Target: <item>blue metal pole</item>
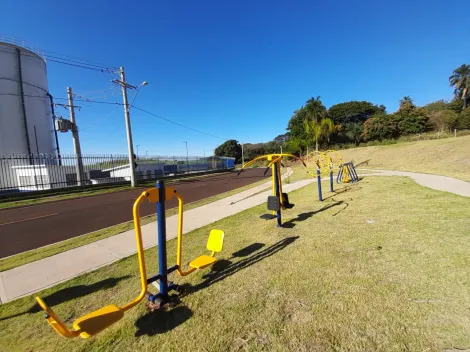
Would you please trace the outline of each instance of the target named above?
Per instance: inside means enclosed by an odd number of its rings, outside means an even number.
[[[334,187],[333,174],[333,170],[331,170],[330,173],[330,192],[334,192]]]
[[[163,179],[156,182],[156,188],[158,189],[159,199],[157,203],[157,218],[158,240],[158,260],[160,281],[159,282],[159,293],[166,298],[168,294],[167,269],[167,262],[166,239],[166,229],[165,206],[165,188]]]
[[[355,182],[359,181],[357,173],[355,168],[353,164],[351,162],[351,169],[354,175],[355,181]]]
[[[317,169],[317,177],[318,191],[319,201],[323,201],[322,195],[321,182],[321,174],[319,169]]]
[[[278,171],[279,165],[276,161],[275,166],[274,178],[275,188],[275,195],[280,199],[281,194],[280,196],[279,182]],[[279,210],[277,212],[277,227],[281,227],[282,226],[281,209],[280,207]]]

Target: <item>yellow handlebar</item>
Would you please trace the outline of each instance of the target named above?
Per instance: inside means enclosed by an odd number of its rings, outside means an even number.
[[[137,199],[134,204],[133,209],[133,214],[137,248],[139,268],[141,281],[141,291],[139,295],[132,301],[120,308],[121,310],[125,311],[133,307],[139,303],[145,297],[147,289],[147,281],[145,260],[144,253],[143,243],[141,230],[140,215],[140,204],[146,199],[152,202],[152,190],[147,190],[142,193]]]
[[[174,195],[178,198],[178,215],[179,213],[178,222],[177,245],[177,271],[180,276],[185,276],[191,273],[197,269],[195,268],[189,268],[188,270],[184,271],[182,269],[182,249],[183,215],[183,199],[181,195],[175,191]]]

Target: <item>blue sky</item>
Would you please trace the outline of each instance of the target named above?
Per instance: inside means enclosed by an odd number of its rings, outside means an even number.
[[[452,89],[448,87],[448,78],[453,69],[464,63],[470,63],[470,53],[467,2],[462,0],[390,1],[275,1],[79,1],[75,2],[2,0],[0,4],[0,34],[20,38],[44,50],[115,66],[125,66],[128,83],[137,84],[145,80],[150,84],[142,88],[134,105],[175,121],[223,138],[233,138],[246,143],[267,141],[284,132],[292,112],[312,96],[320,96],[327,107],[340,102],[352,100],[365,100],[385,105],[389,112],[396,110],[400,98],[408,94],[419,104],[452,97]],[[188,142],[190,155],[206,154],[224,140],[198,134],[134,110],[131,114],[134,144],[139,146],[139,154],[185,155],[184,141]],[[81,132],[82,150],[86,153],[126,153],[126,143],[122,106],[90,104],[79,104],[83,107],[76,113]],[[48,67],[49,88],[53,96],[66,98],[66,87],[71,86],[77,94],[91,99],[122,102],[118,88],[112,88],[109,75],[49,62]],[[72,152],[71,134],[60,135],[62,151]],[[67,111],[58,109],[65,116]]]

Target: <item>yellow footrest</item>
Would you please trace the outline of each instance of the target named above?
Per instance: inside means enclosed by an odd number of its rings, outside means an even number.
[[[80,336],[83,338],[87,338],[92,336],[96,334],[118,321],[124,316],[124,312],[115,305],[109,305],[90,313],[76,320],[73,325],[76,330],[80,330]]]
[[[191,267],[198,269],[202,269],[209,266],[213,264],[216,260],[214,257],[206,255],[201,255],[203,256],[198,257],[190,262],[189,265]]]

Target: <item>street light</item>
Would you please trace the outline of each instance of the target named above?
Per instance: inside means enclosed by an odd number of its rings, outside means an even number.
[[[137,159],[139,156],[139,148],[140,144],[137,144],[136,147],[137,151],[136,152]]]
[[[148,82],[147,81],[143,81],[137,88],[135,87],[132,88],[136,89],[136,92],[133,99],[131,103],[128,107],[129,110],[132,107],[135,100],[138,94],[141,87],[144,86],[148,85]]]
[[[187,168],[188,173],[189,171],[189,166],[188,151],[188,145],[187,141],[184,141],[182,142],[186,144],[186,154]]]

